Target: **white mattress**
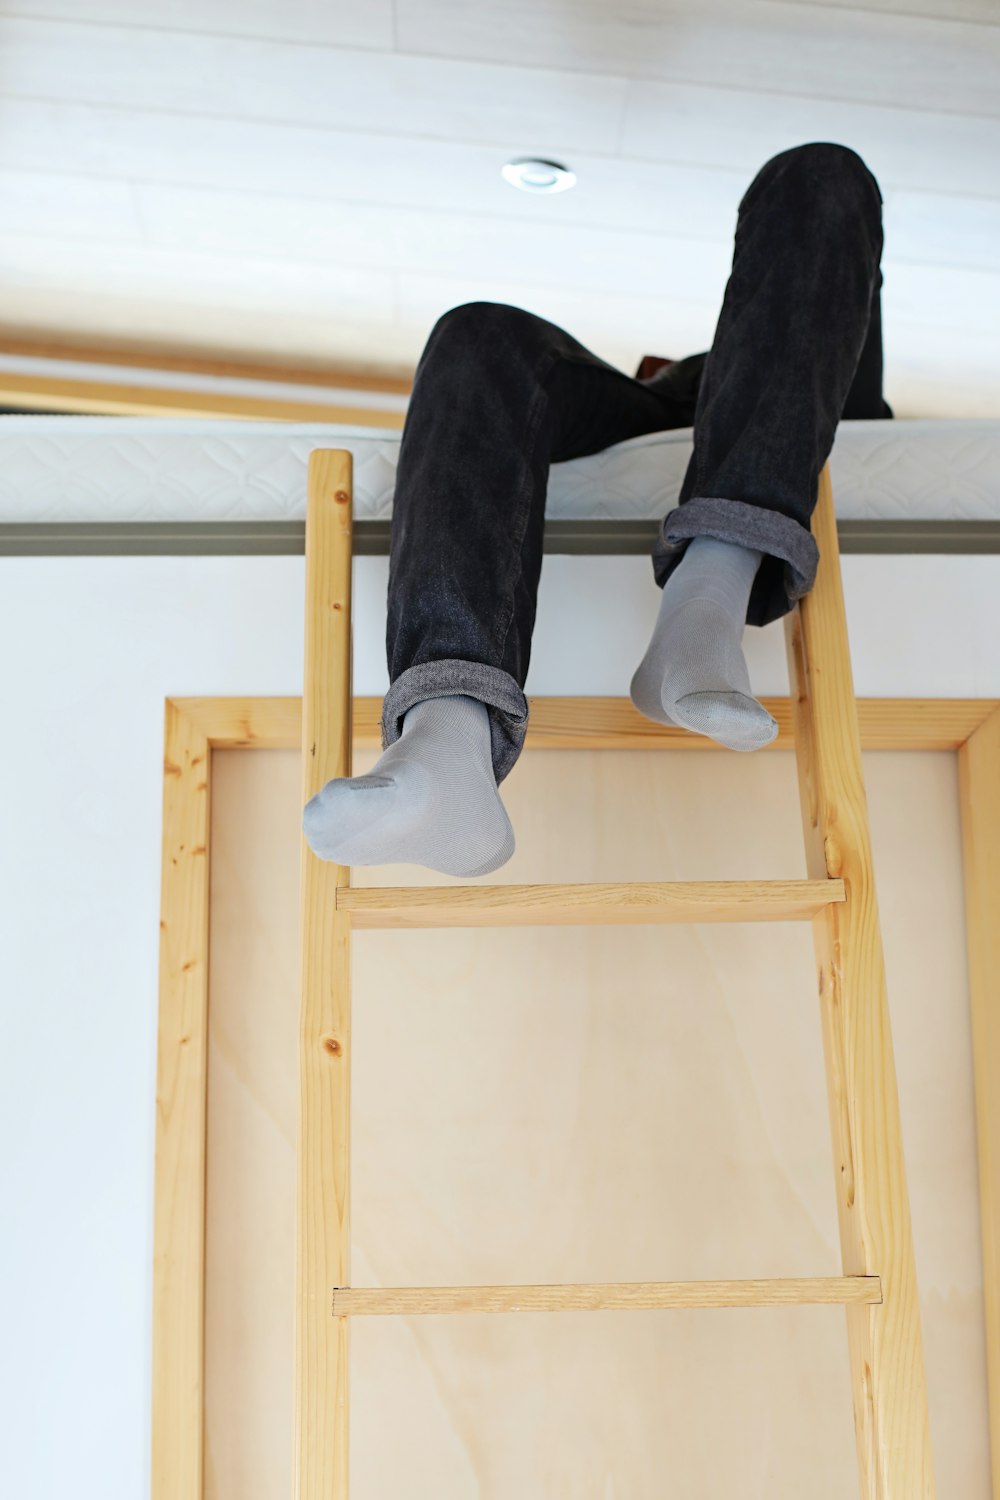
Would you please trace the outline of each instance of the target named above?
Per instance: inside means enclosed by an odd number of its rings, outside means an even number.
[[[88,417],[0,416],[0,525],[16,523],[255,521],[300,519],[303,515],[308,452],[317,447],[347,447],[355,454],[355,513],[359,520],[386,520],[391,512],[400,433],[329,425]],[[1000,420],[898,420],[841,423],[831,459],[836,511],[844,520],[1000,520]],[[546,514],[553,520],[657,520],[675,505],[691,449],[690,428],[633,439],[593,456],[553,466]]]

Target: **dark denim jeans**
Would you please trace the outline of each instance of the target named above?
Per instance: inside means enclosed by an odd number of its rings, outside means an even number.
[[[405,712],[421,699],[455,693],[477,697],[490,711],[494,768],[498,782],[510,771],[522,747],[527,721],[526,681],[541,562],[548,466],[651,432],[694,425],[694,449],[676,508],[666,516],[653,555],[655,578],[662,587],[693,537],[704,534],[760,550],[764,555],[749,601],[747,622],[762,626],[788,612],[814,581],[819,554],[809,526],[819,481],[839,419],[892,416],[883,399],[880,306],[881,196],[875,179],[857,154],[841,146],[817,142],[784,152],[763,166],[739,206],[733,265],[711,351],[666,366],[647,380],[632,378],[595,356],[559,327],[516,307],[478,302],[451,309],[435,325],[419,363],[401,444],[392,524],[387,645],[390,687],[383,709],[383,743],[397,740]]]

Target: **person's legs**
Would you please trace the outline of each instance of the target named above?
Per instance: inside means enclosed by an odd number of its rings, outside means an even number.
[[[419,364],[401,448],[392,524],[387,651],[391,687],[383,710],[383,738],[390,744],[409,705],[435,692],[470,692],[490,706],[498,782],[510,771],[523,740],[527,708],[521,689],[527,677],[541,557],[549,464],[596,451],[637,434],[692,422],[693,406],[656,393],[605,363],[560,328],[516,307],[482,303],[453,308],[435,326]]]
[[[822,470],[841,416],[892,416],[881,397],[880,258],[882,244],[881,197],[874,177],[857,154],[841,146],[819,142],[785,152],[765,164],[740,204],[732,270],[712,347],[704,366],[697,400],[694,450],[676,509],[665,518],[653,560],[657,582],[664,586],[694,536],[710,536],[763,551],[764,559],[751,592],[747,623],[764,625],[788,612],[814,581],[818,554],[809,526]]]
[[[653,642],[632,684],[639,709],[745,750],[767,742],[776,726],[750,693],[740,645],[744,622],[763,624],[786,612],[811,585],[818,557],[808,524],[838,417],[890,416],[881,396],[881,339],[879,318],[880,194],[861,158],[839,146],[813,145],[786,152],[765,166],[741,203],[733,268],[712,351],[704,363],[695,411],[689,400],[690,380],[672,390],[677,372],[701,363],[697,356],[645,384],[609,367],[558,328],[518,309],[481,303],[455,309],[438,323],[421,360],[401,452],[393,526],[388,644],[391,687],[382,713],[386,749],[373,777],[330,783],[307,808],[306,833],[319,854],[360,864],[408,858],[456,873],[485,873],[508,857],[513,839],[495,789],[520,753],[528,711],[523,697],[541,556],[548,463],[596,451],[639,433],[695,423],[695,448],[677,508],[665,519],[653,560],[664,595]],[[415,705],[450,697],[453,714],[411,712]],[[469,748],[457,761],[446,750],[463,734]],[[443,849],[432,831],[449,823]],[[442,817],[446,797],[458,820]]]
[[[737,749],[756,749],[773,738],[778,726],[751,694],[741,643],[744,622],[763,625],[787,612],[812,586],[819,554],[808,526],[839,417],[891,417],[881,394],[882,364],[880,310],[881,197],[875,180],[859,157],[842,147],[818,143],[783,153],[763,167],[740,205],[733,265],[714,342],[702,372],[696,412],[694,449],[677,508],[666,517],[654,555],[654,572],[664,591],[657,627],[631,687],[634,702],[647,715],[710,735]]]
[[[521,751],[527,720],[526,680],[542,555],[545,497],[550,463],[588,454],[645,432],[691,425],[694,404],[651,389],[604,363],[559,328],[519,309],[495,304],[469,304],[447,313],[435,327],[419,364],[401,446],[392,524],[387,642],[390,688],[383,709],[384,754],[370,776],[330,782],[306,808],[304,824],[309,843],[323,857],[361,865],[407,860],[460,876],[487,873],[509,858],[514,840],[496,788]]]

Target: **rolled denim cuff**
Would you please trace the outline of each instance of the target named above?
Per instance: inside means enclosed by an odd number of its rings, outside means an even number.
[[[680,561],[690,540],[697,536],[708,536],[756,550],[765,554],[751,591],[747,614],[747,624],[765,625],[789,612],[797,600],[809,592],[815,580],[820,551],[810,530],[795,520],[780,513],[742,501],[718,497],[693,497],[666,515],[653,551],[654,574],[661,587]]]
[[[445,659],[418,664],[404,671],[392,684],[384,700],[381,723],[382,743],[384,749],[401,737],[403,716],[416,703],[437,697],[463,695],[478,699],[488,708],[490,722],[492,763],[498,785],[513,767],[523,746],[528,720],[528,703],[516,680],[503,670],[479,663],[460,659]]]

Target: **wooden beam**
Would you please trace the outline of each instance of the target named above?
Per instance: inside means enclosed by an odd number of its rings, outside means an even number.
[[[714,741],[677,727],[656,725],[638,712],[628,698],[569,698],[548,697],[529,699],[530,712],[527,743],[529,748],[576,748],[599,749],[656,748],[728,752]],[[898,699],[859,700],[858,707],[863,749],[957,749],[982,721],[988,704],[984,700]],[[767,749],[794,749],[792,701],[789,697],[766,697],[761,700],[778,722],[779,734]],[[359,720],[359,726],[368,726],[364,714]]]
[[[986,1339],[988,1403],[993,1500],[1000,1500],[1000,783],[1000,781],[1000,707],[964,744],[958,755],[976,1110]]]
[[[529,698],[530,714],[526,744],[527,749],[604,749],[721,750],[714,741],[676,728],[657,725],[641,716],[626,697],[542,697]],[[895,699],[858,699],[858,717],[863,750],[957,750],[1000,706],[1000,699]],[[221,748],[298,748],[301,742],[301,699],[294,697],[272,698],[175,698],[180,709],[204,728],[211,742]],[[355,748],[379,748],[381,697],[359,696],[353,702],[353,741]],[[775,697],[761,700],[779,722],[779,738],[765,749],[793,749],[791,699]]]
[[[809,876],[844,879],[847,902],[830,906],[813,921],[843,1266],[846,1275],[882,1275],[883,1303],[877,1308],[849,1308],[847,1316],[860,1481],[863,1500],[932,1500],[935,1493],[918,1296],[883,957],[837,539],[829,470],[824,468],[812,525],[821,557],[815,587],[786,618],[790,681],[793,685],[800,795]]]
[[[209,742],[199,727],[174,704],[167,703],[165,729],[154,1219],[152,1450],[151,1500],[196,1500],[202,1493],[203,1435],[204,1294],[209,884],[210,798]]]
[[[714,1281],[355,1289],[338,1287],[333,1292],[333,1311],[336,1316],[380,1315],[399,1316],[453,1314],[673,1309],[706,1309],[800,1305],[872,1305],[881,1302],[880,1280],[877,1276],[854,1277],[786,1278],[763,1280],[718,1280]]]
[[[379,374],[371,371],[318,362],[289,364],[278,360],[250,360],[231,355],[184,351],[157,345],[141,345],[111,341],[73,341],[46,335],[26,336],[23,329],[0,328],[0,354],[70,364],[94,364],[138,369],[145,373],[161,371],[178,374],[315,386],[320,385],[406,395],[412,387],[412,375]]]
[[[85,414],[324,423],[402,429],[406,413],[381,407],[355,406],[334,399],[329,402],[285,396],[242,394],[148,386],[121,381],[71,378],[66,376],[15,374],[0,370],[0,404],[38,410]]]
[[[435,928],[567,925],[632,925],[809,920],[831,903],[846,900],[842,880],[817,880],[528,885],[342,888],[337,891],[337,909],[349,915],[353,928]]]
[[[301,878],[301,972],[296,1311],[295,1465],[294,1500],[348,1500],[348,1326],[345,1319],[330,1319],[331,1287],[350,1280],[350,1112],[351,1012],[349,920],[336,906],[336,891],[349,883],[350,871],[315,858],[303,839]],[[332,777],[351,775],[351,455],[318,450],[309,461],[306,568],[305,672],[302,717],[303,802],[307,801]]]
[[[301,749],[303,736],[303,700],[299,697],[180,697],[169,700],[203,732],[212,747],[226,750],[245,749]]]

